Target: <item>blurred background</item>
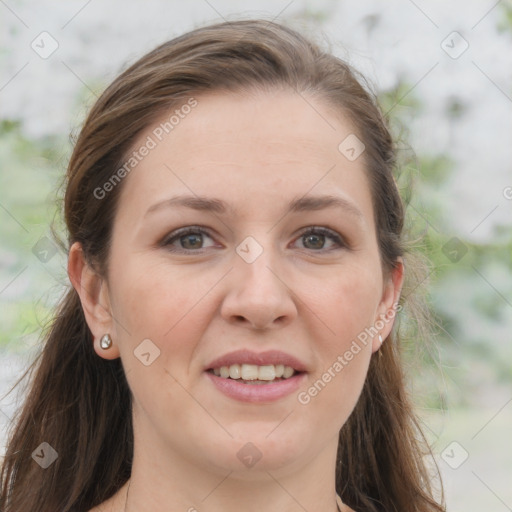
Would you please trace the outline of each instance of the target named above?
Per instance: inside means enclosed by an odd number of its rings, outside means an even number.
[[[490,512],[512,511],[512,450],[510,441],[512,415],[512,2],[491,0],[414,1],[300,0],[249,1],[193,0],[187,2],[156,0],[141,2],[84,0],[52,1],[0,0],[0,457],[4,450],[5,429],[23,395],[23,390],[4,396],[38,351],[41,331],[67,284],[66,253],[53,241],[50,226],[54,218],[59,231],[59,189],[73,143],[86,113],[106,85],[129,64],[160,43],[209,22],[254,17],[286,22],[342,57],[367,76],[386,113],[399,144],[400,165],[396,177],[408,200],[408,227],[416,249],[430,259],[429,270],[416,292],[425,294],[437,320],[432,344],[406,347],[410,386],[443,477],[449,511],[483,510]]]

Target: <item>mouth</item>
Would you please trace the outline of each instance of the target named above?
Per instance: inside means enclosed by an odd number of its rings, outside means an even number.
[[[278,350],[270,350],[263,352],[257,352],[242,349],[221,356],[208,364],[204,368],[204,374],[215,389],[230,398],[241,402],[262,403],[271,403],[291,395],[305,382],[309,367],[297,357]]]
[[[264,385],[289,379],[298,374],[303,373],[290,366],[282,364],[254,365],[256,364],[240,364],[236,363],[228,366],[222,366],[209,369],[206,371],[222,379],[227,379],[234,380],[241,384],[252,385]]]

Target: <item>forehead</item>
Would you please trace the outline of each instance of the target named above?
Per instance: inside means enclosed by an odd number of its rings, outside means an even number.
[[[132,213],[144,211],[153,204],[179,192],[193,195],[218,197],[231,204],[240,216],[258,210],[261,215],[276,213],[283,201],[310,193],[340,194],[353,199],[370,219],[372,215],[371,200],[363,155],[352,162],[339,149],[340,144],[354,133],[354,127],[341,113],[312,98],[292,92],[275,91],[245,95],[229,93],[204,94],[194,97],[194,102],[183,100],[183,105],[174,107],[140,135],[131,151],[139,151],[144,145],[150,148],[129,173],[123,188],[120,208],[128,202]]]

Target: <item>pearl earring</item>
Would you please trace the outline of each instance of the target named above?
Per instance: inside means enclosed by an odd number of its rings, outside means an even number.
[[[381,346],[383,342],[382,336],[383,335],[379,334],[379,340]]]
[[[100,346],[103,350],[107,350],[110,348],[111,348],[113,342],[111,337],[108,333],[104,335],[103,335],[101,339],[100,340]]]

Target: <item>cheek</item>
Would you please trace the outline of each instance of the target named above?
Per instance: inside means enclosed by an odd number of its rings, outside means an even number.
[[[382,291],[381,286],[382,278],[372,264],[366,265],[347,265],[334,272],[320,283],[310,284],[304,301],[317,315],[324,325],[324,335],[320,338],[324,341],[330,352],[344,350],[347,345],[362,332],[373,325]]]
[[[210,278],[194,278],[180,266],[172,267],[160,263],[152,264],[150,260],[143,261],[134,259],[133,265],[126,262],[112,273],[113,309],[116,316],[116,328],[120,341],[121,357],[129,385],[134,397],[134,410],[137,415],[143,410],[143,417],[171,417],[179,410],[189,410],[193,404],[183,385],[187,380],[196,345],[208,321],[207,302],[203,300],[213,285]],[[167,426],[169,431],[175,427]]]
[[[372,338],[368,333],[374,322],[381,291],[379,284],[382,279],[378,273],[360,266],[346,267],[332,276],[321,289],[311,289],[308,304],[321,320],[322,334],[315,338],[316,351],[321,357],[318,368],[299,397],[299,403],[311,406],[310,412],[320,418],[324,418],[327,410],[332,417],[333,424],[344,423],[355,405],[362,389],[367,373],[372,351]],[[324,427],[319,423],[319,430]]]
[[[158,264],[151,266],[140,264],[125,266],[114,278],[114,295],[117,299],[114,305],[115,312],[126,322],[126,326],[132,337],[136,336],[153,337],[161,342],[169,338],[175,330],[192,329],[198,326],[196,310],[216,281],[201,273],[191,276],[179,266],[170,269],[168,265]],[[194,322],[190,322],[190,317],[194,315]]]
[[[190,398],[183,390],[179,383],[189,382],[192,372],[198,368],[195,359],[198,344],[208,327],[214,310],[209,293],[219,280],[218,273],[194,271],[178,265],[173,268],[164,263],[150,264],[146,259],[145,264],[126,265],[112,276],[114,288],[117,331],[120,341],[120,350],[124,368],[136,401],[145,408],[157,410],[160,406],[156,402],[173,404],[177,407],[185,406]],[[144,366],[144,357],[152,361],[149,366]],[[150,356],[141,356],[149,352]]]

